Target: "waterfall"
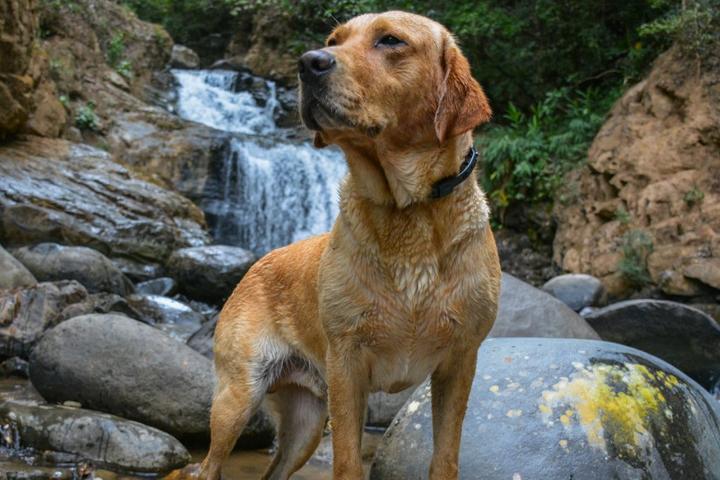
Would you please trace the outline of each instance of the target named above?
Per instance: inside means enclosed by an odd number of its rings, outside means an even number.
[[[220,191],[214,198],[201,199],[200,206],[205,211],[214,239],[218,243],[238,245],[262,255],[272,249],[330,229],[338,212],[337,189],[346,172],[345,162],[340,152],[333,149],[316,150],[310,143],[289,140],[275,124],[274,116],[279,104],[274,83],[248,74],[222,70],[172,70],[177,83],[177,112],[183,118],[234,134],[215,179]]]

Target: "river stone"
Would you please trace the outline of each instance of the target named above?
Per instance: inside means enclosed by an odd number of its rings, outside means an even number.
[[[0,289],[11,289],[21,287],[29,287],[37,284],[37,281],[30,271],[24,266],[13,256],[0,246]]]
[[[199,329],[191,335],[187,341],[187,345],[204,356],[212,360],[214,357],[214,334],[218,318],[218,314],[216,314]]]
[[[144,295],[134,294],[127,297],[128,302],[131,307],[139,312],[144,322],[153,325],[171,336],[184,342],[195,332],[199,329],[206,320],[205,316],[195,311],[187,305],[174,299],[158,295]]]
[[[116,257],[110,259],[115,266],[133,282],[145,282],[160,277],[164,274],[164,268],[160,264],[153,262],[136,260],[123,257]]]
[[[400,392],[392,394],[381,392],[376,392],[369,395],[366,419],[366,424],[375,427],[386,427],[390,425],[395,416],[415,390],[411,388]]]
[[[171,436],[155,428],[107,414],[77,408],[49,405],[30,405],[7,401],[0,404],[0,416],[4,424],[11,424],[20,448],[30,448],[36,451],[51,451],[73,454],[99,467],[113,470],[145,474],[166,472],[183,466],[189,462],[190,455],[180,442]]]
[[[19,460],[17,461],[0,460],[0,479],[15,480],[75,480],[80,477],[76,469],[72,468],[56,468],[36,466],[29,465]]]
[[[542,286],[542,290],[560,300],[572,309],[577,312],[586,307],[596,306],[603,296],[604,290],[602,282],[597,278],[593,276],[584,274],[564,274],[551,279]]]
[[[720,328],[713,318],[699,310],[677,302],[657,300],[631,300],[617,303],[590,313],[586,319],[604,340],[612,341],[637,348],[653,354],[676,366],[709,389],[720,377]]]
[[[655,480],[686,479],[720,479],[720,404],[690,378],[669,364],[644,352],[608,342],[564,339],[509,338],[487,340],[479,350],[477,370],[464,423],[459,462],[460,480],[563,479],[625,479],[651,478]],[[371,480],[426,479],[432,451],[431,398],[428,384],[420,387],[396,418],[379,445],[370,476]]]
[[[90,293],[109,292],[124,296],[134,291],[133,285],[111,261],[98,251],[85,247],[71,247],[50,243],[43,243],[30,247],[24,247],[14,250],[15,257],[33,273],[39,281],[78,280]]]
[[[46,333],[33,350],[30,360],[30,377],[34,386],[48,402],[76,401],[88,408],[114,414],[149,425],[183,438],[205,438],[209,433],[209,413],[215,382],[213,367],[210,361],[195,351],[154,328],[123,316],[108,314],[104,315],[86,315],[68,320]],[[238,445],[256,448],[268,446],[272,442],[273,434],[272,427],[263,416],[257,416],[243,434]]]
[[[63,312],[64,320],[78,316],[94,313],[118,313],[134,319],[142,321],[143,317],[138,311],[131,307],[126,299],[118,295],[110,293],[97,293],[88,296],[85,300],[68,306]]]
[[[16,356],[27,358],[32,347],[45,331],[68,318],[68,313],[77,303],[85,301],[88,295],[84,287],[75,281],[62,281],[41,283],[32,287],[21,289],[0,291],[0,358],[6,358]]]
[[[256,260],[255,254],[238,247],[219,245],[185,248],[174,251],[167,262],[167,267],[171,276],[177,280],[181,291],[192,298],[213,302],[222,302],[228,297],[238,283]]]
[[[194,69],[198,67],[200,62],[199,57],[195,51],[183,45],[175,44],[172,48],[170,63],[170,66],[174,68],[190,69]]]
[[[45,399],[52,402],[76,401],[89,408],[117,415],[153,426],[173,434],[182,435],[205,434],[208,429],[208,411],[215,382],[211,364],[207,359],[156,329],[127,317],[113,314],[93,314],[74,318],[64,322],[47,333],[34,349],[30,359],[30,377],[33,384]]]
[[[177,284],[172,278],[166,277],[159,277],[136,284],[136,292],[140,294],[152,295],[169,296],[174,294],[177,289]]]
[[[494,326],[489,335],[493,337],[549,337],[599,339],[597,334],[584,319],[562,302],[550,295],[526,283],[507,273],[502,274],[501,292],[498,315]]]

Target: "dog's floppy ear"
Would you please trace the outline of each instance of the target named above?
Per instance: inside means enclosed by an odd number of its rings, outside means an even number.
[[[321,132],[317,131],[316,131],[314,135],[314,146],[317,148],[323,148],[328,146],[328,144],[323,140]]]
[[[492,114],[490,106],[482,88],[472,76],[469,63],[451,37],[447,36],[444,40],[442,63],[444,70],[444,77],[439,87],[439,99],[434,121],[435,130],[438,140],[442,143],[448,139],[473,129],[477,126],[488,121]]]

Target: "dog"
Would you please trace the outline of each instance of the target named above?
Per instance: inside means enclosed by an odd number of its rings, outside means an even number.
[[[350,172],[340,190],[340,212],[332,231],[270,252],[250,269],[222,308],[215,335],[215,358],[218,384],[211,410],[211,447],[202,464],[184,469],[185,477],[218,480],[222,465],[250,417],[265,400],[275,417],[278,430],[276,454],[263,479],[287,479],[310,458],[321,438],[329,413],[333,452],[333,474],[335,480],[360,480],[364,478],[360,447],[368,394],[374,391],[399,392],[431,378],[434,450],[429,470],[430,480],[453,480],[458,478],[458,454],[463,420],[476,366],[477,350],[495,322],[500,285],[500,267],[484,194],[471,174],[477,155],[473,148],[472,130],[492,117],[488,100],[451,34],[440,24],[421,16],[396,11],[361,15],[334,29],[323,48],[304,53],[299,60],[300,112],[304,124],[314,132],[314,146],[338,145],[344,152]]]

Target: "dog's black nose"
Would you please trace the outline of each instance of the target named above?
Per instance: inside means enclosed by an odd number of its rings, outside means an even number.
[[[336,64],[334,56],[328,52],[323,50],[312,50],[305,53],[300,57],[298,67],[301,80],[307,82],[311,82],[330,72]]]

